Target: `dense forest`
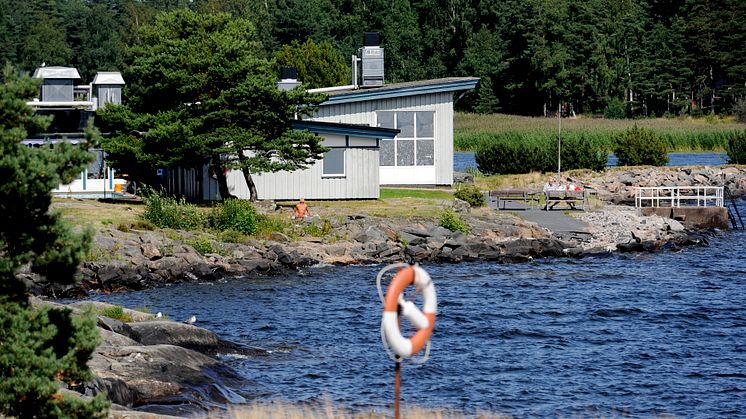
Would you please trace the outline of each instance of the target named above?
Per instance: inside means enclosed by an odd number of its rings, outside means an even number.
[[[288,44],[310,40],[331,45],[345,61],[361,47],[363,31],[379,31],[386,54],[386,79],[392,82],[465,75],[481,77],[479,88],[459,100],[461,110],[536,115],[556,110],[561,102],[564,112],[599,113],[610,107],[618,107],[629,116],[659,116],[665,114],[728,114],[736,102],[746,99],[746,1],[739,0],[257,0],[0,0],[0,59],[30,72],[41,64],[75,66],[87,83],[97,70],[122,69],[126,47],[138,39],[138,28],[153,21],[155,15],[162,11],[188,7],[200,13],[226,12],[252,21],[266,58],[270,58]]]

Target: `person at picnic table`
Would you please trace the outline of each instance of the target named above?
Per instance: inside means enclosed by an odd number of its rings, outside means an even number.
[[[295,205],[292,217],[294,219],[303,219],[311,215],[310,210],[303,197],[301,197],[297,205]]]

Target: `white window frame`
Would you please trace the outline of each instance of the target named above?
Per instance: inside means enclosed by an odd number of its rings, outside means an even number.
[[[433,141],[433,148],[435,148],[436,128],[435,110],[430,109],[418,110],[382,110],[376,111],[376,127],[378,124],[379,114],[384,112],[393,114],[394,128],[398,128],[398,113],[410,112],[412,113],[413,135],[412,137],[400,137],[398,134],[393,140],[381,140],[384,141],[394,141],[394,152],[393,159],[394,165],[380,166],[383,167],[435,167],[435,157],[433,154],[433,163],[429,165],[417,165],[417,140],[429,140]],[[432,137],[418,137],[417,128],[417,118],[418,112],[428,112],[432,114],[433,126],[433,133]],[[413,165],[398,165],[398,141],[413,141]]]
[[[347,147],[330,147],[330,150],[324,154],[322,161],[322,178],[346,178],[346,161]],[[342,157],[342,173],[325,173],[327,157],[332,151],[341,151]]]

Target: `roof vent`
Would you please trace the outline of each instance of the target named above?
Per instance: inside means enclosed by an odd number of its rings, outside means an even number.
[[[364,32],[364,46],[360,49],[360,53],[362,62],[362,87],[378,87],[384,85],[384,49],[380,47],[380,37],[378,32]]]
[[[281,80],[277,82],[278,89],[283,90],[291,90],[297,86],[301,84],[297,79],[297,69],[290,67],[281,67]]]

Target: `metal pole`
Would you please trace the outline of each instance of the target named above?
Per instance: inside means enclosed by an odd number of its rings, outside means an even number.
[[[558,186],[561,182],[561,100],[559,101],[558,110],[558,179],[557,177]]]
[[[395,365],[394,392],[394,419],[400,419],[400,386],[401,376],[400,372],[401,368],[401,364],[400,357],[397,356]]]

